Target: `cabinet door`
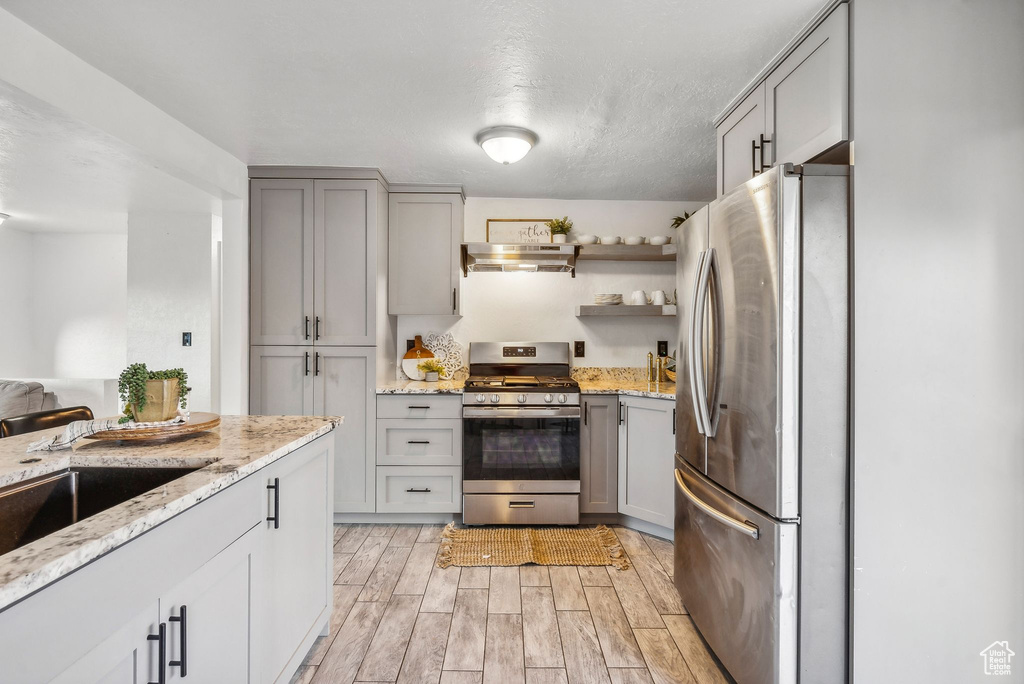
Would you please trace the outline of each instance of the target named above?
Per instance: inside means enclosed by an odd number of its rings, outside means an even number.
[[[620,399],[622,423],[619,427],[618,511],[622,513],[669,528],[673,528],[674,510],[674,458],[673,413],[676,404],[670,400],[633,397],[624,397]]]
[[[55,678],[50,680],[51,684],[134,684],[158,681],[158,641],[148,639],[149,635],[159,636],[159,605],[155,600],[148,607]],[[45,657],[44,652],[40,652],[40,657]]]
[[[716,129],[718,165],[718,197],[753,177],[760,168],[760,154],[764,151],[753,148],[760,143],[760,138],[765,132],[765,88],[763,82],[741,102],[737,107]]]
[[[618,441],[618,398],[614,396],[585,396],[584,401],[584,423],[581,433],[581,482],[580,511],[584,513],[617,513]]]
[[[319,180],[314,182],[314,241],[315,247],[314,280],[314,320],[313,331],[314,345],[375,345],[377,186],[376,181]]]
[[[314,415],[343,416],[345,420],[333,432],[335,443],[335,455],[334,512],[373,512],[375,508],[375,386],[375,349],[371,347],[350,347],[346,348],[321,348],[316,350],[315,364],[316,368]]]
[[[291,670],[305,655],[300,648],[311,644],[324,617],[329,613],[332,600],[327,588],[332,580],[331,565],[332,524],[329,519],[329,478],[332,473],[330,440],[318,439],[305,448],[305,453],[296,453],[266,468],[261,474],[267,485],[276,485],[277,490],[267,489],[267,518],[273,518],[257,528],[263,532],[262,566],[259,619],[263,682],[277,682],[286,669]]]
[[[295,347],[250,347],[250,399],[249,412],[253,415],[313,415],[314,353],[313,348]]]
[[[313,181],[280,179],[250,181],[250,345],[297,345],[310,343],[313,312],[314,264]]]
[[[841,4],[766,78],[766,129],[770,135],[769,156],[775,164],[788,162],[803,163],[849,138],[849,67],[848,4]]]
[[[389,197],[389,217],[388,312],[393,315],[402,314],[458,314],[460,310],[459,275],[459,246],[463,231],[463,203],[460,194],[444,194],[392,193]]]
[[[258,525],[227,547],[183,582],[165,594],[160,603],[160,621],[166,625],[167,641],[167,681],[243,682],[258,681],[250,662],[250,645],[253,564],[259,561],[263,530]]]

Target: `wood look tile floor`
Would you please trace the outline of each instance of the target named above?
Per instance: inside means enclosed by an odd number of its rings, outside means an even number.
[[[342,524],[334,528],[334,605],[329,636],[318,639],[293,681],[308,684],[349,684],[365,682],[397,682],[401,684],[620,684],[726,684],[730,681],[704,645],[672,584],[672,543],[625,528],[614,528],[634,567],[623,573],[612,568],[523,566],[518,568],[436,568],[442,525],[404,525]]]

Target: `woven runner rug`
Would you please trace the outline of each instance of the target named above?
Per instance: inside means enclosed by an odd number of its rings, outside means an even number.
[[[451,522],[442,533],[441,548],[437,564],[441,568],[452,566],[518,566],[532,563],[539,565],[613,566],[621,570],[629,569],[630,563],[614,532],[604,525],[588,528],[482,527],[457,528]]]

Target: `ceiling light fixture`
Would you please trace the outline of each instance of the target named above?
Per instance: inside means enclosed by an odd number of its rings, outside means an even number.
[[[506,165],[520,161],[536,144],[538,139],[535,133],[527,129],[513,126],[497,126],[480,131],[476,137],[476,141],[490,158],[499,163]]]
[[[10,217],[9,215],[4,213],[0,213],[0,224],[3,224],[4,221]]]

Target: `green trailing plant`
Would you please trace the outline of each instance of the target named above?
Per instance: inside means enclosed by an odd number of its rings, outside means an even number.
[[[573,229],[573,223],[566,215],[561,219],[556,219],[546,222],[547,228],[548,226],[552,235],[559,234],[567,234]]]
[[[148,380],[163,380],[178,379],[179,404],[184,410],[187,400],[187,373],[181,368],[156,371],[149,371],[145,363],[137,363],[129,365],[120,375],[118,382],[118,389],[120,397],[124,404],[124,416],[118,420],[121,424],[135,419],[133,412],[133,405],[140,411],[144,408],[147,402],[146,393],[146,384]]]
[[[691,213],[685,211],[682,216],[677,216],[673,218],[671,225],[673,229],[677,228],[691,216]]]
[[[445,370],[442,364],[436,358],[430,358],[418,363],[417,368],[421,371],[426,372],[437,372],[441,376],[445,375]]]

